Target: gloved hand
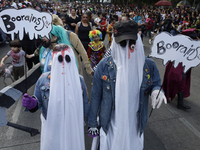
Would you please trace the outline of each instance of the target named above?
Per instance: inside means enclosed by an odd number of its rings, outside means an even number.
[[[167,104],[167,101],[165,96],[163,92],[161,90],[160,93],[159,92],[159,90],[154,90],[151,95],[152,104],[152,108],[155,109],[155,107],[159,108],[161,105],[164,100],[164,103]],[[158,95],[158,97],[156,100],[157,95]],[[159,93],[159,96],[158,94]]]
[[[87,135],[93,135],[91,137],[93,138],[97,136],[99,136],[99,132],[98,128],[94,127],[96,128],[88,128],[88,132],[89,134]]]
[[[25,93],[22,100],[22,105],[27,108],[30,109],[32,109],[36,107],[37,105],[37,100],[34,98],[30,96],[26,93]]]

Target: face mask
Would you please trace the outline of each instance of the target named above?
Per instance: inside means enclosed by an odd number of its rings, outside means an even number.
[[[47,48],[51,45],[51,41],[50,40],[47,42],[43,42],[42,45],[43,47]]]

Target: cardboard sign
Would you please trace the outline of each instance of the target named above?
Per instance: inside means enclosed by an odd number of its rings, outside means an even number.
[[[28,34],[30,39],[32,40],[33,38],[37,39],[39,35],[42,37],[47,36],[45,37],[49,38],[49,34],[52,28],[52,17],[49,13],[45,12],[40,12],[36,10],[29,8],[25,8],[23,9],[18,9],[20,10],[14,9],[6,9],[0,12],[0,27],[3,31],[4,33],[12,35],[11,36],[12,40],[14,39],[14,35],[19,33],[19,39],[22,40],[24,36],[24,33]]]
[[[157,35],[154,39],[152,49],[151,47],[151,52],[150,56],[158,58],[163,59],[163,64],[166,65],[169,61],[174,62],[173,64],[175,68],[179,65],[178,64],[182,62],[182,66],[184,67],[184,73],[186,73],[188,69],[192,68],[190,67],[195,67],[200,64],[200,41],[196,41],[187,36],[179,34],[180,35],[173,36],[170,34],[166,32],[161,32],[161,33]]]

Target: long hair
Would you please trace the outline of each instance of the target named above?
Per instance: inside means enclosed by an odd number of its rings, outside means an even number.
[[[85,16],[89,17],[88,14],[87,13],[83,13],[81,16],[81,17],[85,15],[87,15]],[[89,19],[90,18],[88,18],[87,22],[88,26],[90,26]]]
[[[52,25],[53,29],[52,27],[51,35],[52,33],[55,37],[56,35],[58,39],[57,39],[59,43],[62,43],[67,45],[71,45],[70,42],[68,35],[66,31],[62,26],[58,25]]]

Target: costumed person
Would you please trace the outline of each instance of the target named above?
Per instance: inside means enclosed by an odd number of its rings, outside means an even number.
[[[104,12],[102,15],[103,17],[99,23],[100,23],[101,30],[102,34],[102,39],[100,40],[104,41],[106,34],[108,22],[106,20],[106,15]]]
[[[81,57],[84,63],[84,65],[88,74],[91,74],[93,71],[90,65],[87,54],[81,42],[76,34],[70,31],[65,30],[64,28],[58,25],[52,25],[52,27],[53,27],[50,35],[51,39],[51,40],[44,38],[43,37],[44,45],[40,50],[40,59],[41,67],[44,68],[43,72],[46,72],[50,70],[50,68],[48,67],[51,62],[52,56],[52,48],[53,50],[52,44],[63,43],[71,46],[73,50],[77,60],[77,64],[79,71],[80,74],[83,74],[82,67],[82,65],[80,57]],[[56,39],[52,41],[52,37],[56,37]]]
[[[55,36],[54,35],[56,31],[55,25],[56,26],[58,25],[63,27],[63,23],[61,19],[58,16],[58,15],[53,14],[52,17],[53,18],[52,20],[53,28],[50,35],[50,39],[48,39],[45,37],[42,38],[43,43],[39,46],[36,50],[40,49],[39,54],[39,58],[42,72],[44,73],[49,71],[51,70],[50,65],[51,67],[52,55],[52,50],[53,48],[56,44],[61,42],[67,44],[67,45],[71,44],[67,41],[69,41],[68,37],[62,37],[61,34],[58,36],[62,38],[59,38],[59,39]],[[35,53],[37,54],[36,51]],[[56,35],[58,35],[57,33]]]
[[[148,103],[149,95],[151,95],[152,102],[152,106],[154,109],[160,107],[163,101],[166,103],[166,99],[162,90],[158,96],[161,83],[159,72],[153,60],[145,57],[143,45],[140,35],[138,33],[138,26],[136,22],[131,20],[117,22],[114,26],[114,30],[113,41],[111,45],[111,56],[105,58],[100,61],[94,73],[92,90],[91,95],[90,107],[88,115],[88,124],[89,128],[88,131],[93,137],[99,134],[100,142],[99,146],[100,150],[143,150],[144,140],[143,133],[146,126],[148,115]],[[96,150],[98,147],[95,142],[92,145],[92,150]],[[97,121],[97,114],[99,114],[99,125]],[[156,99],[157,94],[158,98]]]
[[[41,75],[36,84],[34,94],[32,97],[26,94],[25,93],[22,101],[22,105],[27,108],[28,108],[30,112],[34,112],[41,108],[41,120],[42,124],[41,131],[41,140],[40,149],[43,150],[51,150],[49,149],[58,150],[85,150],[84,137],[84,120],[83,111],[87,121],[87,117],[89,106],[85,83],[83,77],[79,75],[76,65],[75,58],[73,51],[70,46],[63,44],[59,44],[54,47],[53,52],[53,60],[51,68],[52,72],[47,72]]]
[[[178,99],[177,106],[178,109],[183,109],[183,110],[187,109],[191,109],[191,107],[185,104],[184,105],[183,99],[190,96],[190,92],[191,74],[191,69],[189,69],[186,73],[182,72],[184,71],[184,68],[181,62],[175,69],[172,62],[169,62],[166,67],[165,74],[164,73],[163,89],[165,92],[168,103],[169,102],[171,97],[171,101],[175,98],[176,94],[178,95]],[[182,33],[180,34],[186,35],[193,39],[194,40],[198,40],[198,35],[196,31],[195,33],[195,29],[189,29],[182,31]]]
[[[52,14],[52,16],[53,20],[52,18],[52,24],[56,25],[60,25],[60,26],[64,27],[63,21],[62,20],[58,15],[54,14]]]
[[[89,37],[91,41],[88,45],[87,55],[88,55],[89,60],[91,64],[91,67],[94,68],[99,62],[103,57],[104,53],[105,55],[106,50],[103,42],[99,40],[102,39],[102,33],[98,30],[93,30],[89,32]]]
[[[190,89],[191,73],[191,69],[185,73],[183,72],[184,68],[181,63],[175,68],[173,67],[173,63],[171,62],[170,61],[166,67],[166,68],[164,76],[163,87],[164,92],[165,90],[166,97],[168,102],[170,102],[170,97],[172,102],[177,93],[178,97],[177,108],[180,109],[191,109],[191,107],[186,105],[183,103],[183,99],[190,96]]]
[[[113,27],[116,21],[115,18],[111,18],[110,21],[110,23],[107,28],[107,32],[109,44],[109,48],[111,45],[112,39]]]

